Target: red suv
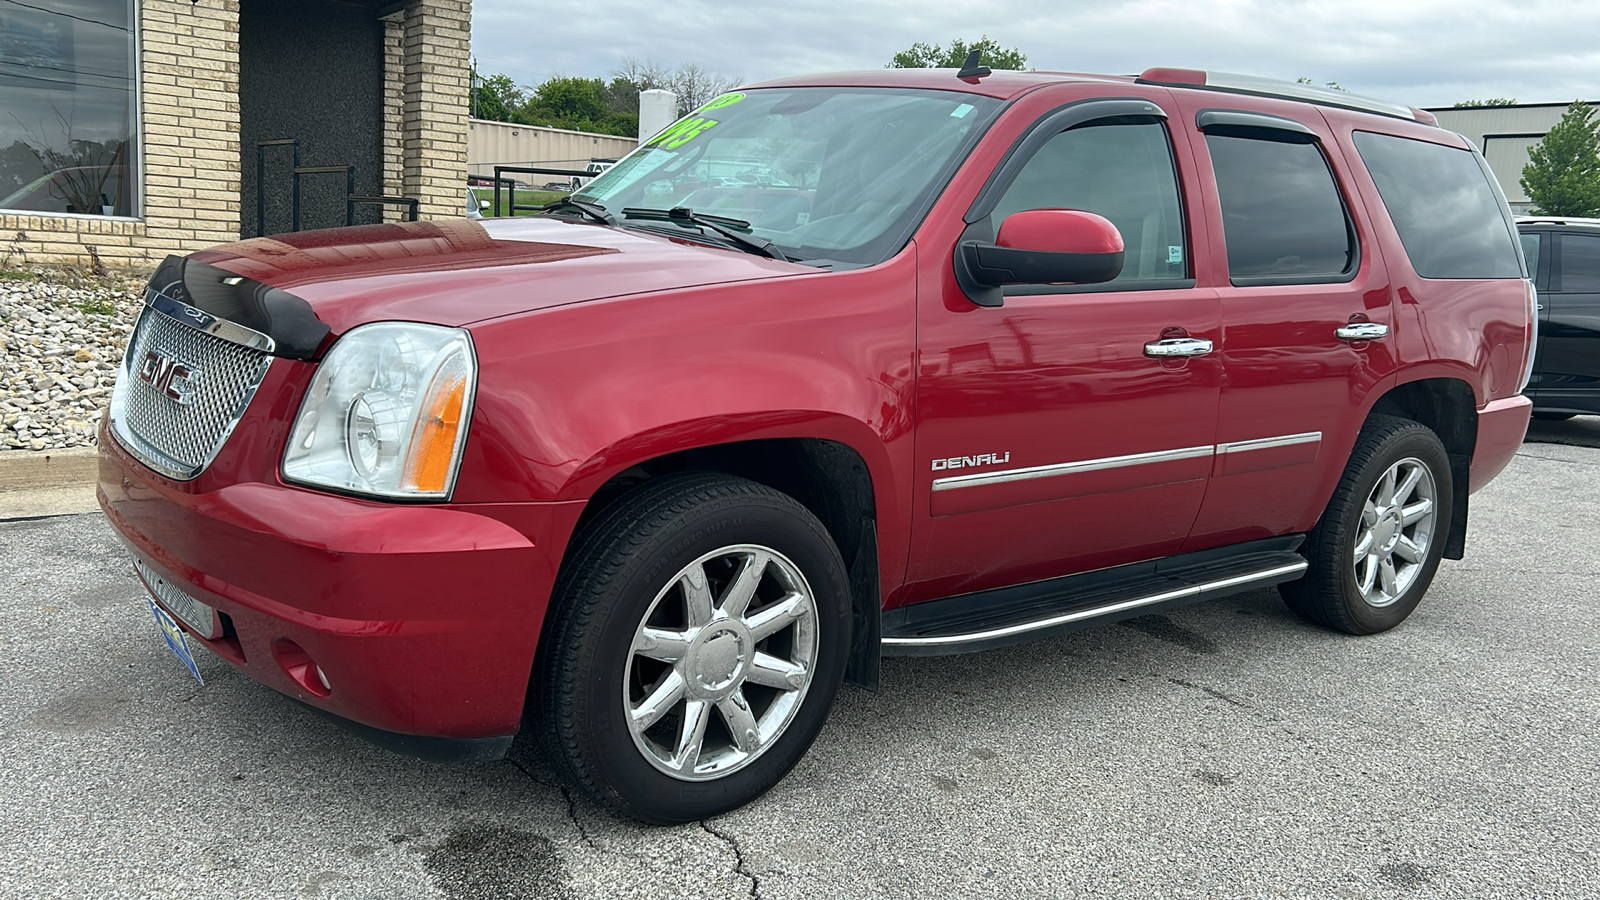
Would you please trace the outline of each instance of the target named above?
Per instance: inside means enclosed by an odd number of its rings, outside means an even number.
[[[388,745],[432,757],[483,758],[542,751],[603,802],[648,822],[690,821],[748,803],[794,766],[820,729],[842,681],[875,687],[880,657],[973,651],[1274,584],[1303,618],[1356,635],[1394,628],[1419,604],[1440,560],[1464,554],[1469,496],[1510,461],[1527,425],[1534,299],[1506,203],[1473,146],[1416,110],[1301,86],[1173,68],[1112,77],[975,70],[874,71],[771,82],[719,97],[536,218],[383,225],[259,238],[166,261],[151,283],[102,436],[101,501],[154,595],[151,606],[180,656],[200,644],[256,679]]]

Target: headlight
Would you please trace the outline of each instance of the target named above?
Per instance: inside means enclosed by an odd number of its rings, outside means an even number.
[[[386,497],[447,499],[455,484],[475,386],[475,359],[468,334],[460,329],[415,323],[387,322],[358,326],[339,339],[321,362],[299,410],[283,460],[283,475],[289,481]]]

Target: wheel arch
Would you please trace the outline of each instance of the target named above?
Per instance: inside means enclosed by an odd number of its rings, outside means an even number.
[[[573,533],[579,534],[601,513],[629,493],[661,476],[684,471],[716,472],[761,483],[793,498],[820,520],[840,552],[849,572],[853,629],[846,681],[870,689],[877,689],[881,606],[880,549],[877,541],[881,496],[867,458],[852,444],[830,438],[782,437],[748,439],[686,448],[641,459],[613,472],[593,490]],[[576,541],[570,541],[561,563],[564,567]]]
[[[1444,446],[1450,461],[1452,488],[1452,513],[1443,553],[1444,558],[1459,559],[1464,557],[1467,527],[1471,464],[1477,441],[1477,410],[1476,395],[1469,383],[1461,378],[1447,377],[1427,377],[1396,384],[1377,399],[1368,412],[1368,419],[1374,416],[1390,416],[1416,421],[1434,432]]]

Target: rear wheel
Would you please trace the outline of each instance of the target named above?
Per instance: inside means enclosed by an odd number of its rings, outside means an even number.
[[[820,729],[842,679],[849,636],[850,602],[844,564],[823,526],[797,501],[765,486],[726,476],[692,473],[652,481],[607,509],[580,536],[558,585],[541,667],[540,725],[574,780],[617,811],[649,823],[671,824],[714,816],[748,803],[772,786],[802,757]]]
[[[1407,618],[1419,603],[1436,572],[1451,519],[1453,491],[1448,456],[1435,433],[1415,421],[1375,416],[1364,428],[1329,505],[1308,538],[1305,552],[1310,565],[1304,579],[1279,586],[1286,605],[1308,621],[1352,634],[1372,634],[1393,628]]]

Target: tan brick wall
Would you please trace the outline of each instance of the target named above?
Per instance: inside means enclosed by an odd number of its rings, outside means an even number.
[[[139,7],[140,120],[143,180],[141,222],[93,217],[0,214],[0,261],[10,265],[33,263],[91,264],[96,259],[108,267],[149,269],[169,253],[190,251],[238,239],[239,205],[238,0],[141,0]]]
[[[383,40],[384,90],[383,117],[383,193],[388,196],[405,196],[403,168],[405,57],[404,12],[385,19]],[[405,208],[385,206],[384,220],[390,222],[403,220]]]
[[[459,217],[462,213],[465,187],[469,80],[470,0],[408,0],[404,13],[403,172],[403,194],[421,200],[421,217]]]
[[[86,216],[0,215],[0,266],[51,263],[149,269],[170,253],[189,252],[240,238],[239,0],[139,0],[140,118],[143,214],[139,222]],[[384,23],[384,193],[418,198],[422,217],[458,217],[462,214],[467,153],[467,99],[469,88],[470,0],[408,0],[402,12]],[[386,211],[386,220],[399,219],[399,208]]]

